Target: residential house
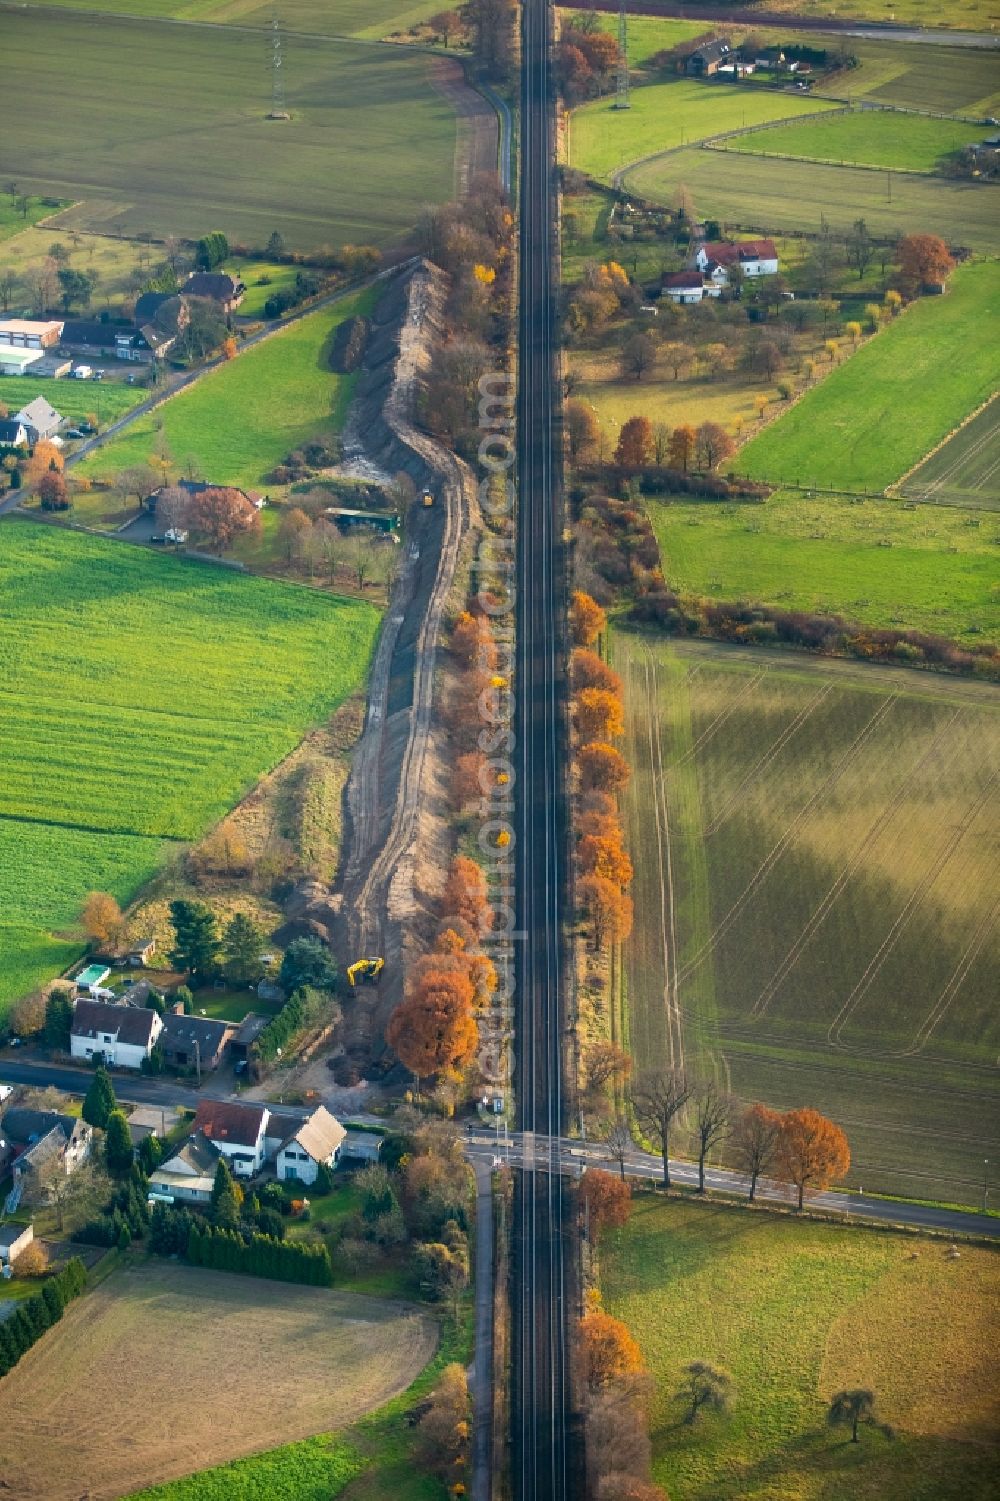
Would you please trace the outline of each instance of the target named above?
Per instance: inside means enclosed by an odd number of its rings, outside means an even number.
[[[100,1057],[110,1066],[139,1069],[144,1058],[149,1058],[163,1028],[163,1022],[155,1010],[81,999],[76,1002],[71,1032],[71,1057],[91,1060]]]
[[[230,1045],[232,1058],[237,1062],[247,1061],[253,1044],[268,1024],[271,1018],[260,1013],[249,1012],[237,1028]]]
[[[29,441],[27,432],[23,424],[16,419],[0,419],[0,447],[29,447]],[[0,360],[0,369],[2,369],[2,360]]]
[[[67,320],[63,327],[62,344],[68,349],[93,355],[111,357],[130,362],[138,362],[150,359],[152,350],[142,331],[127,325],[95,320]]]
[[[129,1131],[134,1145],[138,1146],[142,1140],[149,1136],[163,1137],[177,1125],[181,1117],[179,1108],[158,1105],[156,1106],[138,1106],[134,1108],[128,1118]]]
[[[62,417],[42,395],[34,399],[14,415],[15,421],[20,421],[27,430],[29,441],[33,444],[53,436],[57,433],[63,421]]]
[[[24,1250],[32,1243],[34,1236],[32,1224],[9,1223],[0,1227],[0,1267],[11,1267]]]
[[[245,284],[240,280],[226,273],[214,272],[195,272],[190,275],[182,290],[185,295],[207,299],[215,303],[224,314],[228,315],[236,309],[243,299],[246,289]]]
[[[21,1182],[23,1192],[36,1197],[42,1196],[53,1178],[69,1175],[89,1158],[93,1136],[92,1128],[80,1118],[53,1111],[14,1106],[6,1111],[0,1124],[3,1137],[14,1150],[12,1172],[15,1183]]]
[[[0,321],[0,345],[17,349],[29,349],[41,352],[58,344],[64,323],[56,321],[29,320],[14,318]]]
[[[772,239],[759,239],[737,242],[724,241],[706,242],[700,245],[695,256],[695,266],[722,285],[726,284],[731,269],[738,265],[745,277],[754,277],[777,274],[779,267],[777,250]]]
[[[286,1138],[277,1154],[276,1171],[279,1179],[296,1179],[307,1185],[315,1183],[321,1164],[332,1169],[338,1161],[346,1136],[345,1127],[321,1105],[309,1115],[303,1124],[294,1129]]]
[[[705,296],[716,297],[720,295],[721,288],[705,278],[700,270],[691,270],[674,273],[664,273],[661,280],[662,293],[676,304],[696,304],[701,302]]]
[[[159,1041],[166,1063],[174,1068],[195,1068],[205,1072],[217,1069],[236,1030],[234,1023],[185,1014],[182,1007],[178,1010],[168,1011],[163,1018],[163,1026]]]
[[[206,1100],[199,1103],[194,1122],[194,1132],[200,1131],[227,1160],[233,1175],[246,1178],[251,1177],[261,1170],[265,1159],[265,1140],[270,1111],[264,1105],[227,1101]]]
[[[715,74],[729,58],[731,51],[730,43],[724,39],[716,39],[700,47],[687,57],[685,64],[687,75],[695,77],[709,77]]]
[[[192,498],[210,489],[220,488],[220,486],[207,481],[197,481],[181,479],[169,486],[160,486],[142,499],[142,508],[155,514],[158,501],[163,489],[181,489]],[[235,486],[226,485],[221,487],[231,491],[245,499],[258,510],[263,508],[264,503],[261,497],[253,492],[247,492]]]
[[[203,1132],[195,1131],[184,1143],[177,1152],[155,1170],[149,1179],[149,1195],[151,1200],[187,1203],[204,1207],[210,1202],[218,1162],[222,1154]]]

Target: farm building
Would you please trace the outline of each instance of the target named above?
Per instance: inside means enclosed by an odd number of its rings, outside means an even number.
[[[10,1267],[27,1247],[32,1243],[34,1237],[33,1226],[16,1223],[0,1226],[0,1267]]]
[[[44,397],[38,396],[15,414],[15,420],[21,422],[27,431],[29,440],[32,444],[51,437],[57,433],[64,419]]]
[[[163,1023],[155,1010],[81,999],[76,1003],[71,1032],[71,1057],[91,1060],[102,1055],[108,1065],[139,1069],[144,1058],[148,1058],[162,1031]]]
[[[717,39],[700,47],[687,57],[685,67],[688,74],[693,77],[712,77],[729,58],[732,49],[729,42],[723,39]]]
[[[771,238],[738,242],[706,242],[699,246],[695,256],[695,265],[702,271],[715,279],[717,271],[724,273],[719,283],[724,285],[731,268],[738,266],[746,277],[753,277],[778,274],[779,265],[776,247]]]
[[[18,349],[28,349],[40,352],[57,345],[64,326],[62,322],[53,321],[29,320],[13,318],[0,321],[0,346]]]
[[[225,1156],[234,1175],[241,1177],[251,1177],[262,1168],[265,1158],[265,1140],[270,1111],[264,1106],[225,1101],[206,1100],[199,1104],[194,1123],[194,1130],[203,1132],[205,1136],[220,1153]]]
[[[6,345],[0,345],[0,375],[19,376],[31,371],[33,367],[43,360],[45,353],[41,350],[21,347],[17,348]]]
[[[284,1140],[277,1154],[276,1171],[279,1179],[296,1179],[308,1185],[315,1182],[321,1164],[333,1169],[338,1159],[346,1136],[346,1131],[339,1121],[321,1105]]]
[[[144,332],[122,324],[116,324],[99,320],[68,320],[63,327],[62,344],[65,348],[132,362],[139,362],[150,358],[154,347],[146,338]]]
[[[189,277],[182,290],[184,295],[206,299],[216,303],[221,311],[228,314],[236,309],[243,299],[246,289],[245,284],[240,280],[226,273],[214,272],[194,272]]]
[[[168,1011],[163,1018],[163,1027],[159,1040],[167,1065],[178,1068],[195,1068],[205,1071],[214,1071],[219,1065],[236,1030],[235,1024],[187,1015],[182,1011]]]
[[[394,513],[386,514],[341,507],[327,507],[324,514],[343,531],[348,532],[360,529],[370,529],[389,535],[396,533],[399,526],[399,515]]]
[[[696,304],[701,302],[704,297],[719,297],[721,289],[718,285],[705,278],[699,269],[674,273],[664,273],[661,283],[662,293],[676,304]]]
[[[22,423],[14,419],[0,419],[0,447],[27,447],[29,443],[28,434]],[[2,357],[0,357],[0,368],[2,368]]]
[[[149,1185],[151,1199],[169,1202],[177,1201],[205,1205],[210,1201],[216,1171],[221,1153],[201,1131],[195,1131],[173,1156],[159,1166],[150,1177]]]

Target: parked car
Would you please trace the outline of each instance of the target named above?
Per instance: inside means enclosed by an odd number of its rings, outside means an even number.
[[[78,428],[72,428],[66,432],[65,436],[70,439],[80,439],[85,436],[84,432]]]

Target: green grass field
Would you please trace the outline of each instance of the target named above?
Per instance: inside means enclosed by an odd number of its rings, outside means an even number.
[[[849,49],[860,58],[861,67],[841,73],[821,86],[823,92],[847,98],[869,98],[886,104],[980,117],[996,114],[1000,99],[996,54],[994,50],[920,43],[850,38]]]
[[[761,1099],[775,1107],[814,1106],[842,1124],[852,1144],[851,1186],[975,1204],[981,1194],[983,1158],[1000,1151],[994,1066],[1000,1043],[994,1002],[998,915],[992,844],[1000,769],[1000,708],[993,688],[938,676],[701,642],[683,643],[622,631],[615,633],[613,661],[625,677],[628,730],[624,750],[635,772],[624,801],[627,841],[635,866],[635,931],[624,948],[625,1038],[639,1067],[675,1058],[697,1075],[716,1075],[742,1099]]]
[[[891,325],[819,384],[741,450],[735,464],[741,473],[778,483],[815,484],[848,490],[881,490],[896,480],[993,392],[996,381],[995,351],[1000,297],[1000,261],[962,266],[954,273],[945,296],[920,299]]]
[[[52,972],[48,934],[70,936],[87,891],[107,887],[125,900],[149,877],[161,857],[161,841],[194,839],[293,747],[307,727],[324,719],[363,679],[379,620],[374,608],[305,589],[255,579],[36,524],[9,521],[0,526],[0,578],[7,607],[0,621],[0,697],[4,705],[0,750],[5,768],[0,795],[0,904],[1,998],[9,1000]]]
[[[278,229],[292,246],[393,241],[409,229],[427,203],[449,198],[453,190],[456,127],[453,108],[431,84],[426,59],[402,49],[322,40],[287,47],[286,74],[287,123],[266,120],[272,94],[265,39],[255,31],[220,32],[160,22],[64,15],[53,28],[51,15],[29,9],[4,13],[5,43],[12,54],[33,57],[32,108],[4,120],[4,155],[17,162],[23,185],[37,192],[86,201],[60,220],[67,227],[195,237],[216,227],[236,241],[258,246]]]
[[[909,174],[884,174],[863,169],[754,157],[731,151],[692,149],[668,154],[626,173],[625,186],[640,196],[669,204],[681,185],[688,187],[700,216],[715,216],[770,232],[818,231],[824,214],[834,232],[845,233],[862,214],[873,236],[894,239],[902,232],[927,232],[942,235],[947,241],[989,253],[994,252],[1000,190],[987,185]]]
[[[742,153],[785,156],[833,163],[907,169],[916,172],[933,172],[947,157],[984,136],[984,129],[955,121],[883,111],[866,111],[764,129],[736,139],[729,148]]]
[[[628,58],[632,67],[641,68],[657,53],[704,34],[708,24],[697,20],[686,20],[630,15],[627,28]],[[601,30],[617,37],[617,17],[595,12]],[[579,11],[569,7],[560,9],[558,13],[562,27],[566,28]]]
[[[983,639],[1000,640],[1000,592],[997,587],[996,550],[1000,535],[1000,520],[991,516],[970,516],[963,510],[924,506],[906,511],[899,501],[874,498],[860,503],[844,498],[777,492],[761,506],[684,501],[646,503],[672,588],[720,599],[747,599],[815,613],[835,612],[874,626],[920,629],[972,644]]]
[[[789,1217],[643,1195],[637,1199],[629,1226],[606,1236],[601,1255],[601,1283],[607,1309],[630,1325],[655,1380],[652,1424],[655,1475],[674,1501],[985,1501],[992,1496],[997,1456],[997,1303],[1000,1263],[994,1250],[964,1247],[959,1260],[948,1261],[942,1241],[795,1220]],[[734,1390],[731,1411],[686,1424],[675,1394],[687,1362],[705,1359],[729,1372]],[[848,1431],[826,1428],[825,1408],[835,1390],[870,1385],[895,1438],[865,1427],[856,1446]]]
[[[316,0],[288,0],[281,10],[282,27],[287,31],[328,36],[353,36],[373,40],[416,24],[441,9],[435,0],[341,0],[329,7],[317,6]],[[274,8],[257,0],[38,0],[39,5],[57,4],[59,8],[101,12],[144,19],[175,20],[216,24],[225,23],[270,29]]]
[[[45,397],[61,415],[75,421],[86,418],[90,414],[99,416],[101,427],[111,424],[141,402],[146,394],[142,387],[126,385],[124,380],[81,381],[65,377],[57,381],[24,376],[0,376],[0,400],[12,414],[40,395]],[[116,362],[110,361],[112,369]]]
[[[0,242],[4,242],[23,233],[27,227],[33,226],[41,219],[58,212],[59,203],[43,203],[41,198],[29,195],[27,214],[23,214],[11,199],[9,192],[5,192],[0,199]],[[1,253],[4,257],[3,264],[8,265],[9,248]]]
[[[261,487],[271,469],[303,442],[315,436],[331,437],[340,430],[356,379],[331,372],[329,358],[335,327],[357,312],[370,310],[375,295],[368,291],[312,313],[207,373],[191,386],[144,416],[81,464],[80,473],[107,479],[126,466],[148,461],[161,434],[165,436],[175,460],[182,465],[190,454],[212,482]]]
[[[135,1494],[134,1501],[269,1501],[278,1494],[290,1501],[333,1501],[364,1469],[364,1462],[356,1449],[332,1435],[318,1436],[243,1459]]]
[[[927,458],[901,485],[900,492],[908,499],[931,502],[941,505],[965,506],[993,510],[1000,509],[1000,496],[996,479],[1000,463],[1000,404],[994,401],[955,434],[938,450]]]
[[[569,159],[572,166],[602,180],[609,180],[614,172],[651,153],[664,152],[734,128],[809,114],[837,107],[827,102],[810,100],[770,91],[753,92],[744,88],[680,79],[634,90],[629,113],[616,111],[613,99],[603,98],[574,109],[569,120]]]

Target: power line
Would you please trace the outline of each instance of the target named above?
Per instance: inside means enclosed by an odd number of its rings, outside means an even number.
[[[289,118],[285,101],[283,41],[277,7],[276,5],[272,17],[271,44],[272,97],[272,105],[268,118],[280,120]]]
[[[618,23],[618,49],[616,109],[630,109],[630,86],[627,47],[627,15],[624,0],[620,0]]]

